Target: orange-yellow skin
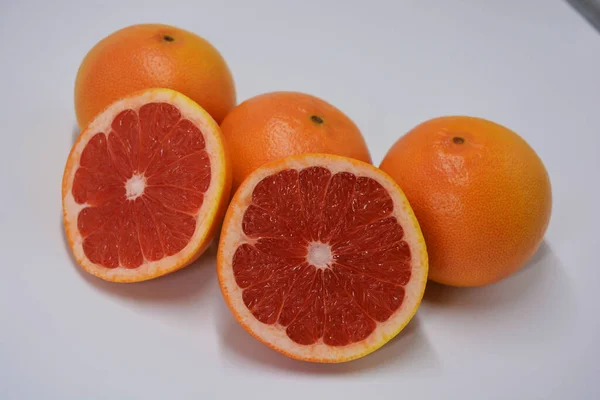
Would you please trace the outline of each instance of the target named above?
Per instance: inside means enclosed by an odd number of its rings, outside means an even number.
[[[254,97],[237,106],[225,119],[221,125],[232,159],[233,177],[233,191],[237,189],[241,183],[249,174],[262,165],[288,156],[309,153],[324,153],[344,156],[371,163],[371,158],[363,136],[357,126],[341,111],[325,101],[311,95],[295,92],[273,92]]]
[[[116,100],[137,91],[149,88],[169,88],[185,94],[200,105],[219,123],[236,104],[236,95],[234,82],[230,71],[225,61],[216,48],[204,39],[190,32],[172,26],[157,24],[142,24],[124,28],[108,36],[95,45],[85,57],[78,71],[75,84],[75,107],[78,123],[82,130],[100,112]]]
[[[399,139],[388,152],[380,168],[394,178],[405,193],[420,223],[428,249],[430,262],[429,278],[439,283],[456,286],[481,286],[501,280],[521,268],[539,247],[550,219],[552,203],[550,180],[544,165],[533,149],[519,136],[507,128],[487,120],[463,116],[438,118],[424,122]]]

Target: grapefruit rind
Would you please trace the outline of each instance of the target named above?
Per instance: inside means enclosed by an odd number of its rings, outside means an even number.
[[[234,196],[227,211],[222,229],[217,257],[217,270],[219,282],[224,299],[235,318],[252,336],[271,348],[293,359],[324,363],[336,363],[350,361],[364,356],[378,349],[398,334],[414,316],[423,296],[427,280],[428,268],[428,258],[424,239],[417,220],[407,200],[399,186],[385,173],[372,165],[356,160],[340,156],[324,154],[310,154],[289,157],[260,167],[244,181]],[[412,276],[405,288],[406,297],[400,308],[385,322],[378,322],[375,331],[362,341],[345,346],[335,347],[324,344],[321,338],[317,343],[310,345],[301,345],[291,340],[286,334],[285,327],[278,324],[268,325],[257,320],[244,303],[242,297],[242,289],[237,285],[233,272],[232,263],[233,255],[240,244],[249,242],[242,230],[242,221],[245,210],[252,203],[252,193],[257,184],[266,177],[286,169],[301,169],[314,166],[321,166],[330,170],[333,174],[344,171],[376,180],[387,190],[394,203],[393,214],[401,225],[405,234],[403,239],[409,244],[412,256]]]
[[[173,90],[161,88],[156,88],[137,92],[113,103],[97,116],[79,136],[72,148],[67,161],[62,181],[63,218],[67,239],[77,262],[84,270],[104,280],[116,282],[137,282],[152,279],[173,272],[190,264],[207,248],[216,232],[220,219],[225,212],[231,186],[231,177],[230,166],[221,132],[219,126],[207,112],[187,96]],[[205,200],[198,211],[195,231],[187,245],[179,252],[156,261],[146,261],[138,267],[131,269],[120,266],[111,269],[91,262],[83,252],[83,239],[78,231],[77,220],[79,213],[87,204],[77,204],[71,190],[81,155],[90,139],[98,132],[109,132],[112,121],[122,110],[131,109],[138,111],[141,106],[153,102],[166,102],[178,108],[182,118],[188,119],[198,127],[203,135],[211,167],[211,182],[204,195]]]

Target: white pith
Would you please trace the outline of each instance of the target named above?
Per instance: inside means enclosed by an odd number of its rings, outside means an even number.
[[[308,248],[307,261],[311,264],[318,268],[324,269],[330,265],[332,261],[332,257],[331,246],[325,243],[318,242],[314,242],[309,244]]]
[[[126,196],[128,200],[134,200],[142,195],[146,186],[146,177],[141,174],[136,174],[129,178],[126,182],[125,186],[126,192]]]
[[[198,256],[208,245],[210,241],[208,237],[210,225],[201,221],[213,220],[217,212],[221,197],[226,186],[225,157],[220,135],[215,133],[219,128],[210,115],[185,96],[169,89],[154,89],[136,96],[123,99],[115,103],[94,119],[82,134],[69,156],[63,183],[63,208],[66,232],[72,245],[74,256],[84,269],[93,274],[104,279],[118,281],[137,281],[153,278],[171,272],[175,265],[181,267],[184,259],[186,265],[193,260],[190,255]],[[78,204],[73,197],[71,190],[81,155],[87,144],[96,133],[103,132],[109,137],[110,126],[114,118],[123,110],[131,109],[137,112],[141,106],[152,102],[166,102],[178,108],[182,118],[188,119],[200,129],[205,141],[205,149],[209,157],[211,169],[211,180],[208,188],[204,194],[204,200],[196,215],[196,229],[189,242],[180,252],[156,261],[145,260],[141,266],[131,269],[120,266],[111,269],[91,262],[86,256],[83,250],[83,239],[79,232],[77,225],[78,214],[88,204]],[[136,178],[131,184],[132,195],[143,189],[143,179]]]
[[[338,157],[315,154],[308,156],[290,158],[286,165],[279,165],[263,167],[253,173],[240,187],[228,211],[220,242],[218,270],[221,288],[239,322],[257,338],[293,358],[322,362],[332,362],[349,361],[369,353],[384,344],[397,334],[412,318],[423,296],[427,278],[428,263],[426,250],[418,224],[404,195],[392,179],[371,165]],[[359,177],[368,177],[377,181],[387,190],[395,205],[392,214],[404,228],[404,239],[411,249],[412,261],[412,273],[410,281],[405,287],[405,298],[400,308],[385,322],[377,323],[377,328],[365,340],[341,347],[333,347],[325,344],[322,339],[311,345],[300,345],[290,339],[285,332],[286,328],[278,323],[267,325],[257,320],[245,305],[242,298],[242,290],[236,283],[231,263],[236,250],[242,243],[253,243],[251,239],[246,237],[242,229],[242,221],[244,212],[251,202],[252,193],[256,185],[264,178],[286,169],[301,169],[312,166],[322,166],[330,170],[333,174],[344,171],[352,173]]]

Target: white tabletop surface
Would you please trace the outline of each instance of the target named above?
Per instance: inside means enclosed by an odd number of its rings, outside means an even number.
[[[3,256],[0,283],[0,399],[218,399],[222,398],[297,399],[600,399],[600,261],[600,160],[600,36],[565,3],[557,0],[267,1],[163,1],[0,1],[0,248]],[[376,164],[399,136],[424,119],[447,114],[470,114],[501,122],[521,134],[538,152],[550,172],[554,197],[552,221],[541,249],[527,267],[499,284],[477,289],[457,289],[430,284],[418,315],[396,339],[365,359],[338,365],[318,365],[292,361],[258,343],[235,322],[222,300],[215,274],[214,249],[192,266],[170,276],[143,284],[113,285],[82,273],[74,264],[65,244],[61,219],[61,175],[76,130],[73,102],[73,80],[82,57],[99,39],[124,26],[144,22],[161,22],[180,26],[206,37],[222,51],[235,76],[240,101],[263,92],[286,89],[314,93],[339,107],[355,120],[365,135]]]

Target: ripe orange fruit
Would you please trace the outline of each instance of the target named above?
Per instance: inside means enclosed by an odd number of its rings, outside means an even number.
[[[479,118],[459,116],[437,118],[421,124],[399,139],[389,151],[380,168],[393,177],[405,192],[422,227],[430,258],[430,279],[440,283],[456,286],[480,286],[495,282],[518,270],[534,254],[541,242],[549,222],[551,211],[551,189],[549,177],[542,162],[533,149],[518,135],[504,126]]]
[[[287,158],[262,166],[247,178],[236,193],[230,205],[223,225],[217,258],[217,272],[224,299],[238,322],[259,341],[292,358],[315,362],[333,363],[347,361],[367,355],[382,346],[404,328],[416,312],[422,298],[427,278],[427,253],[419,225],[402,191],[390,177],[370,164],[344,157],[322,154],[306,154]]]
[[[206,40],[190,32],[172,26],[157,24],[142,24],[124,28],[106,37],[93,47],[85,57],[78,71],[75,86],[75,107],[78,122],[81,130],[100,112],[113,102],[136,91],[151,88],[168,88],[181,92],[199,104],[219,123],[235,105],[236,95],[232,75],[225,61],[218,51]]]
[[[316,97],[306,94],[294,92],[273,92],[254,97],[237,106],[224,120],[221,127],[232,156],[233,184],[234,191],[248,175],[261,165],[289,156],[306,153],[321,153],[336,154],[371,163],[370,155],[362,134],[354,123],[342,112],[330,104]]]
[[[230,172],[219,127],[209,114],[186,96],[168,89],[149,89],[129,96],[114,103],[96,117],[81,134],[71,150],[64,173],[62,186],[64,223],[69,244],[77,261],[84,270],[105,280],[120,282],[134,282],[158,277],[186,266],[199,256],[211,241],[229,200]]]

